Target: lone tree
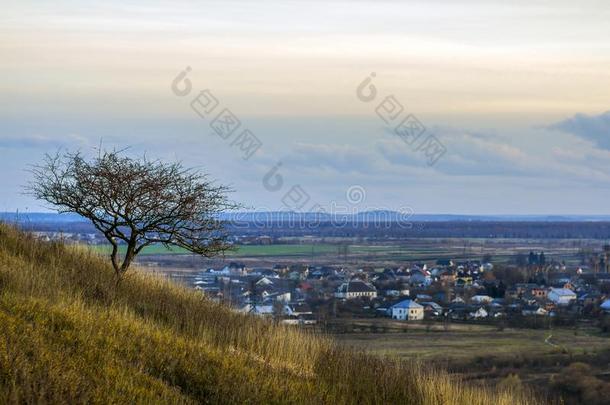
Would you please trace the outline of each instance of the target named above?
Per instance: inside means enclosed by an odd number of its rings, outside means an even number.
[[[83,157],[80,152],[69,152],[46,155],[43,163],[32,168],[33,179],[28,188],[32,195],[50,204],[62,213],[76,213],[89,220],[102,233],[112,246],[111,259],[118,282],[130,266],[135,257],[147,246],[154,244],[180,247],[196,254],[212,257],[229,249],[223,223],[218,217],[219,213],[239,207],[227,199],[228,187],[216,185],[205,175],[195,170],[186,168],[180,163],[166,163],[145,158],[130,158],[118,151],[100,152],[99,157],[89,160]],[[123,255],[119,254],[119,244],[124,244],[126,249]]]

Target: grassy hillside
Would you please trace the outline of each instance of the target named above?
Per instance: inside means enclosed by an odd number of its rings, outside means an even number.
[[[134,271],[115,289],[112,269],[90,251],[54,244],[40,243],[13,229],[0,225],[0,403],[321,403],[502,404],[535,403],[521,394],[471,389],[451,379],[444,373],[431,371],[408,363],[381,359],[340,349],[328,338],[308,334],[294,328],[278,326],[257,318],[238,314],[207,301],[198,293]]]

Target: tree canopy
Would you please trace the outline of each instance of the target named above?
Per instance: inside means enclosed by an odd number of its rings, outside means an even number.
[[[133,260],[147,245],[158,244],[180,247],[196,254],[211,257],[222,253],[231,247],[226,241],[227,236],[220,213],[239,207],[226,197],[230,189],[223,185],[218,185],[199,171],[187,168],[180,163],[167,163],[157,160],[150,160],[145,157],[132,158],[119,151],[101,151],[96,158],[87,159],[79,152],[59,152],[53,155],[46,154],[42,164],[32,166],[33,179],[28,188],[32,195],[48,203],[60,212],[76,213],[87,219],[102,233],[112,246],[111,261],[116,273],[119,278],[126,272]],[[124,255],[119,254],[119,244],[127,245]]]

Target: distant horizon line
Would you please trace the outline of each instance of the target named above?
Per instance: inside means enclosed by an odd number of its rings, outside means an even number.
[[[388,216],[387,220],[406,220],[421,221],[458,219],[463,220],[493,220],[510,219],[514,220],[523,219],[542,221],[563,220],[570,220],[587,222],[596,221],[610,221],[610,214],[470,214],[448,213],[420,213],[406,214],[399,211],[389,210],[367,210],[345,213],[316,212],[277,210],[275,211],[241,211],[227,212],[220,215],[236,221],[248,221],[265,215],[275,217],[279,219],[283,216],[308,217],[318,216],[329,217],[367,217],[375,217],[375,215],[383,214]],[[52,221],[52,217],[61,217],[64,221],[75,222],[82,219],[83,223],[88,220],[75,213],[60,213],[52,211],[26,211],[16,210],[14,211],[0,211],[0,220],[18,220],[21,216],[25,219],[29,216],[44,217]]]

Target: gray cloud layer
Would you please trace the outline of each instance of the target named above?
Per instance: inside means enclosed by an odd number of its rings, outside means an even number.
[[[601,114],[592,116],[583,114],[579,114],[550,126],[551,129],[558,130],[569,133],[592,142],[602,148],[610,150],[610,111]]]

